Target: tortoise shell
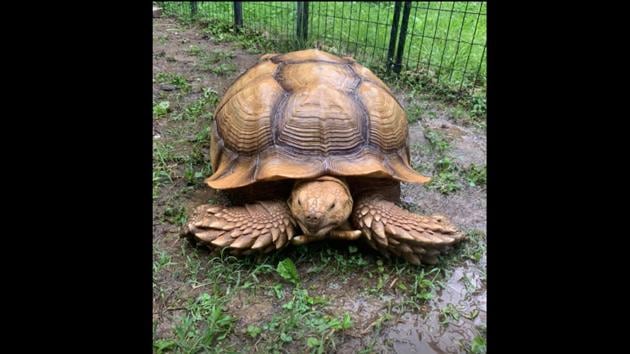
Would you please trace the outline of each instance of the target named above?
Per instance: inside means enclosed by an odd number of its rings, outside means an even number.
[[[388,87],[368,69],[349,58],[341,58],[322,51],[311,49],[284,54],[263,56],[260,62],[241,75],[226,92],[217,106],[214,117],[210,155],[214,173],[205,182],[214,189],[228,189],[246,186],[261,181],[313,178],[324,175],[345,176],[385,177],[412,183],[426,183],[430,179],[419,174],[410,167],[407,118],[405,112]]]

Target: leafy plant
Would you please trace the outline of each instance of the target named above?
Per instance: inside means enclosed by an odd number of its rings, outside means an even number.
[[[437,130],[431,129],[427,129],[424,134],[432,149],[439,154],[443,154],[451,148],[450,144],[448,140],[443,133]]]
[[[449,194],[459,190],[463,187],[462,186],[459,181],[458,168],[449,157],[444,157],[436,162],[435,166],[437,174],[433,178],[427,186],[437,190],[443,194]]]
[[[256,338],[262,331],[263,330],[259,327],[254,325],[249,325],[247,328],[247,332],[252,338]]]
[[[154,346],[156,350],[156,353],[159,354],[163,353],[167,350],[171,350],[173,348],[172,347],[176,346],[176,342],[172,340],[159,339],[159,340],[154,341]]]
[[[236,72],[237,68],[235,64],[233,63],[222,63],[219,65],[215,66],[209,70],[211,71],[211,72],[217,75],[221,76],[229,74]]]
[[[167,222],[180,226],[184,225],[187,220],[186,209],[182,206],[175,207],[169,206],[164,211],[164,216]]]
[[[186,78],[181,75],[174,73],[165,72],[161,72],[156,75],[156,80],[160,83],[165,83],[173,85],[182,91],[186,92],[190,91],[191,87],[190,83],[186,79]]]
[[[164,115],[169,111],[170,105],[169,101],[162,101],[157,104],[153,106],[153,114],[157,117],[159,117]]]
[[[422,113],[422,109],[419,104],[415,103],[412,103],[407,109],[407,118],[409,123],[414,123],[420,119]]]
[[[486,353],[487,351],[486,341],[484,337],[477,335],[473,340],[471,344],[470,353],[475,354],[479,354]]]
[[[300,281],[299,276],[297,269],[291,259],[286,258],[278,263],[276,271],[285,280],[289,281],[295,285],[298,285]]]
[[[475,186],[482,186],[486,184],[486,176],[487,174],[485,166],[478,166],[472,163],[467,169],[463,171],[464,173],[464,177],[470,186],[474,187]]]
[[[459,310],[452,304],[448,304],[445,308],[441,309],[440,313],[440,317],[442,317],[442,321],[440,323],[443,325],[448,324],[450,319],[457,321],[459,320],[460,316]]]
[[[201,349],[208,351],[212,351],[215,344],[225,339],[232,329],[234,324],[234,319],[230,316],[224,313],[223,300],[220,299],[207,293],[202,293],[188,308],[188,313],[174,326],[175,337],[174,341],[177,346],[185,352],[197,352]]]
[[[472,108],[471,112],[474,117],[480,118],[484,118],[486,114],[487,109],[486,104],[486,96],[477,94],[472,97]]]
[[[218,103],[219,99],[217,92],[213,90],[208,88],[204,88],[201,97],[191,103],[185,108],[183,112],[178,115],[174,117],[174,120],[190,120],[194,121],[203,116],[207,117],[209,120],[212,116],[212,108]]]
[[[189,54],[195,56],[197,56],[203,53],[203,50],[197,46],[195,45],[190,45],[188,51]]]
[[[434,268],[429,272],[427,274],[423,268],[420,273],[415,276],[413,285],[411,287],[411,293],[418,304],[421,304],[433,298],[436,286],[435,281],[440,272],[438,268]]]

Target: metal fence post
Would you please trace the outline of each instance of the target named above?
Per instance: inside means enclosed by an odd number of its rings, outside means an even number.
[[[309,6],[309,2],[307,1],[303,1],[303,6],[302,27],[302,31],[303,39],[305,43],[308,38],[308,26]]]
[[[387,56],[387,66],[386,70],[389,72],[394,62],[394,55],[396,43],[398,28],[398,23],[399,25],[401,2],[396,0],[395,4],[391,31],[390,34],[390,41]]]
[[[196,1],[191,1],[190,3],[191,15],[191,19],[194,19],[196,17],[197,13],[197,11],[198,5]]]
[[[236,31],[238,32],[243,25],[242,3],[241,1],[234,1],[233,3],[234,23]]]
[[[302,42],[306,42],[308,35],[308,1],[297,1],[297,12],[296,16],[297,20],[296,33],[298,39]]]
[[[393,69],[396,74],[400,73],[402,65],[402,58],[404,51],[405,41],[407,33],[408,24],[411,7],[411,1],[405,1],[403,12],[402,21],[400,27],[400,33],[397,45],[397,51],[396,60]]]

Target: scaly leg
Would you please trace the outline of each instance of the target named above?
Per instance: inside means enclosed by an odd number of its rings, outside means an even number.
[[[421,216],[402,209],[391,202],[384,200],[379,195],[368,195],[358,199],[352,214],[352,220],[355,227],[363,231],[366,240],[371,247],[386,255],[390,253],[403,258],[412,263],[417,265],[421,263],[433,264],[437,263],[437,255],[463,239],[464,235],[456,230],[444,217],[438,215],[428,216]]]
[[[286,246],[293,237],[296,224],[285,201],[277,200],[263,201],[236,207],[227,207],[207,204],[198,206],[195,211],[182,236],[192,237],[201,243],[220,248],[229,248],[232,254],[241,255],[249,254],[255,251],[266,253]]]

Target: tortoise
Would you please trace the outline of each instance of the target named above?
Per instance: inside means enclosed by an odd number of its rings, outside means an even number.
[[[325,239],[356,240],[362,238],[372,247],[388,257],[392,254],[415,264],[435,264],[438,255],[463,239],[463,234],[441,215],[421,216],[399,207],[401,182],[421,184],[431,181],[411,168],[406,114],[388,86],[368,69],[349,57],[340,57],[314,48],[282,54],[267,54],[234,81],[216,107],[211,129],[210,160],[214,173],[204,181],[212,189],[225,191],[231,205],[201,205],[195,208],[182,235],[211,248],[228,248],[232,254],[241,255],[278,250],[290,244],[297,245]]]

